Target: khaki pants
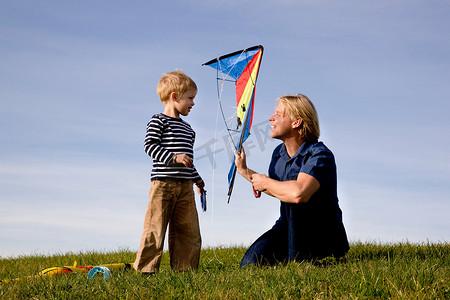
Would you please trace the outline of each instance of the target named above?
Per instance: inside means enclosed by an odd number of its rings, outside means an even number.
[[[144,223],[144,229],[134,267],[139,272],[156,272],[159,270],[167,226],[169,223],[169,233],[168,240],[171,269],[180,271],[190,269],[197,269],[199,263],[201,244],[201,239],[192,181],[154,180],[151,184],[149,195],[150,199],[148,205]]]

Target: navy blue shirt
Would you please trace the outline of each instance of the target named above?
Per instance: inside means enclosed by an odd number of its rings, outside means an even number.
[[[312,143],[304,142],[293,157],[289,157],[285,145],[281,144],[275,148],[269,168],[269,177],[279,181],[285,181],[296,180],[300,172],[313,176],[320,184],[319,190],[313,194],[307,203],[301,203],[297,204],[281,202],[280,209],[280,217],[273,228],[287,228],[289,239],[289,255],[291,259],[308,258],[319,258],[331,255],[341,256],[347,252],[349,247],[344,227],[342,221],[342,213],[338,205],[336,165],[333,153],[321,142]]]

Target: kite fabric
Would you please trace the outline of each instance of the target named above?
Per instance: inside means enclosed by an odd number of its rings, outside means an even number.
[[[242,149],[242,145],[249,136],[252,123],[254,104],[256,83],[260,67],[263,51],[263,47],[260,45],[241,50],[218,57],[203,64],[212,67],[222,74],[223,78],[216,78],[222,81],[234,81],[236,86],[236,115],[240,138],[238,142],[234,143],[235,147],[239,153]],[[236,167],[233,159],[228,176],[228,203],[233,189],[236,171]],[[219,93],[219,98],[221,97]]]

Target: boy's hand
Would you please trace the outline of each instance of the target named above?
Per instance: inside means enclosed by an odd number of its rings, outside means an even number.
[[[186,154],[184,153],[180,153],[182,154],[175,154],[175,163],[183,164],[184,165],[189,168],[193,166],[193,162],[191,158]]]
[[[202,193],[203,187],[204,189],[205,184],[203,180],[198,180],[196,183],[195,181],[197,193],[201,195]]]

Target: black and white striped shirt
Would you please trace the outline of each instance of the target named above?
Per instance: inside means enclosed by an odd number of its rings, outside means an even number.
[[[153,116],[147,125],[144,147],[145,152],[153,159],[153,168],[151,174],[151,180],[171,179],[174,180],[192,180],[195,182],[201,179],[195,167],[188,168],[181,164],[173,164],[172,161],[174,154],[185,153],[193,159],[193,149],[195,138],[195,132],[188,123],[178,118],[172,118],[161,113]]]

